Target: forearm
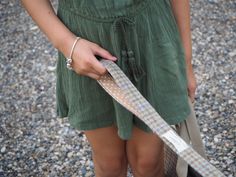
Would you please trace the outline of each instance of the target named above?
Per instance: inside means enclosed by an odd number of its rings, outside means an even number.
[[[53,9],[49,0],[21,0],[22,3],[30,15],[40,28],[43,31],[54,46],[56,48],[62,52],[65,56],[68,56],[70,51],[70,46],[72,46],[72,44],[75,38],[74,34],[69,31],[66,27],[59,19],[56,15]]]
[[[182,40],[183,46],[185,50],[186,62],[189,68],[190,66],[191,68],[192,50],[192,44],[191,35],[190,16],[190,7],[189,0],[171,0],[171,2],[173,13],[175,17],[180,34]]]

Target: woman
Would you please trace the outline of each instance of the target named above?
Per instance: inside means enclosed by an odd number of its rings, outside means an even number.
[[[53,9],[49,0],[22,0],[23,5],[34,20],[59,52],[59,56],[57,64],[57,116],[62,117],[68,117],[72,126],[84,132],[92,148],[96,177],[125,177],[127,173],[127,165],[129,164],[135,177],[164,177],[163,158],[163,143],[158,137],[154,135],[146,125],[111,98],[95,81],[107,72],[98,60],[102,58],[116,62],[144,96],[167,122],[172,125],[184,121],[189,113],[188,96],[194,101],[196,82],[191,63],[191,42],[189,0],[140,0],[60,0],[57,15]],[[68,62],[67,58],[71,58],[73,62]]]

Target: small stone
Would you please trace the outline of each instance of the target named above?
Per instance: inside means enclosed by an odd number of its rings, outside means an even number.
[[[34,30],[38,29],[38,26],[34,26],[30,28],[30,30]]]
[[[214,137],[214,142],[218,143],[219,141],[220,140],[216,137]]]
[[[218,0],[208,0],[208,2],[213,3],[218,3]]]
[[[6,149],[6,147],[4,145],[1,149],[1,153],[5,153]]]
[[[235,50],[229,53],[230,58],[231,57],[234,57],[236,54],[236,50]]]
[[[73,156],[73,152],[69,152],[67,155],[68,158],[71,158]]]
[[[50,71],[51,72],[56,70],[56,67],[54,66],[49,66],[47,67],[48,71]]]
[[[227,159],[226,162],[228,165],[233,163],[235,162],[231,159]]]
[[[92,177],[93,175],[93,173],[89,171],[89,173],[88,171],[85,175],[85,177]]]

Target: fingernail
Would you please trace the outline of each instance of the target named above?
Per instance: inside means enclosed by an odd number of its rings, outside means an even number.
[[[115,60],[117,60],[117,58],[113,56],[112,58]]]

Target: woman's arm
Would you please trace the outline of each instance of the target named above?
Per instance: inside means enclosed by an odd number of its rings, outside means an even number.
[[[44,32],[48,38],[57,49],[63,53],[65,57],[69,57],[70,50],[76,37],[60,20],[56,15],[49,0],[20,0],[30,15],[40,28]],[[112,60],[116,60],[117,59],[107,51],[96,44],[93,43],[84,39],[80,39],[75,47],[73,55],[73,62],[72,66],[75,71],[79,74],[86,75],[91,77],[97,79],[106,72],[106,70],[95,57],[95,55],[99,55],[104,58]]]
[[[196,79],[193,70],[191,61],[192,59],[192,45],[191,34],[190,15],[190,7],[189,0],[171,0],[171,4],[172,8],[177,24],[185,51],[185,55],[187,68],[188,86],[188,90],[190,98],[191,98],[192,102],[194,101],[196,86]]]
[[[67,58],[68,54],[69,56],[70,50],[69,46],[72,46],[73,42],[76,37],[76,36],[67,29],[61,21],[57,18],[49,0],[33,0],[35,1],[29,0],[22,0],[22,3],[30,15],[40,28],[46,35],[48,38],[56,48],[60,50]]]

